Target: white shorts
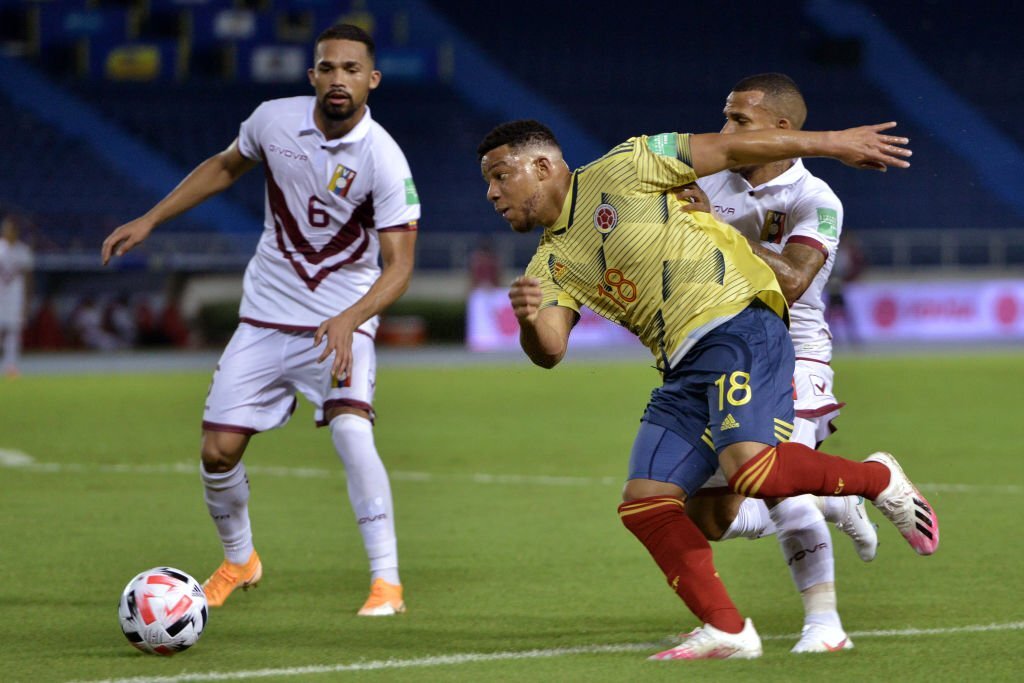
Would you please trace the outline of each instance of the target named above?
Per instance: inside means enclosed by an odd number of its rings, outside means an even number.
[[[833,394],[834,371],[829,364],[818,361],[798,358],[795,363],[794,378],[794,406],[795,410],[794,429],[789,441],[800,443],[811,448],[815,448],[837,429],[832,422],[839,414],[840,410],[844,404],[837,402]],[[701,488],[700,490],[728,488],[728,482],[720,467]]]
[[[357,331],[353,336],[353,361],[351,375],[333,382],[330,373],[331,357],[319,364],[317,360],[324,346],[313,347],[313,333],[284,331],[241,323],[222,354],[212,378],[203,414],[203,429],[208,430],[252,434],[277,428],[287,423],[296,406],[296,394],[301,393],[314,405],[316,426],[325,426],[324,412],[334,407],[349,406],[367,411],[374,418],[372,404],[375,386],[376,361],[374,343],[368,335]]]
[[[794,380],[795,424],[794,431],[790,441],[797,442],[815,448],[836,430],[832,422],[838,415],[844,404],[837,401],[833,393],[834,373],[830,365],[824,362],[798,358],[795,364]]]

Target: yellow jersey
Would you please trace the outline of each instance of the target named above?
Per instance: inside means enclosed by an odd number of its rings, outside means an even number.
[[[774,274],[736,230],[704,212],[683,212],[671,190],[698,178],[690,165],[689,134],[666,133],[629,139],[597,160],[572,172],[571,187],[557,221],[545,230],[525,274],[541,280],[544,307],[558,305],[578,312],[582,305],[630,330],[651,350],[661,368],[673,367],[704,334],[735,316],[757,298],[788,323],[788,308]]]

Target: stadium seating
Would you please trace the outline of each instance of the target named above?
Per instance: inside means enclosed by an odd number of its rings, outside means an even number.
[[[0,0],[1,39],[26,45],[26,60],[44,69],[51,80],[183,171],[226,145],[259,100],[309,91],[287,50],[306,50],[315,30],[341,15],[360,16],[374,26],[386,79],[370,100],[375,115],[400,143],[410,161],[424,207],[423,242],[433,233],[474,235],[503,230],[484,199],[474,147],[491,126],[505,118],[500,101],[492,109],[468,103],[464,93],[475,75],[459,71],[459,47],[443,66],[435,34],[420,35],[396,2],[256,2],[144,0],[85,2],[81,0]],[[572,5],[525,0],[514,5],[497,4],[486,13],[463,11],[457,3],[434,3],[431,10],[465,42],[480,49],[500,66],[506,78],[524,83],[606,148],[633,134],[671,130],[710,131],[720,127],[722,98],[738,78],[764,69],[788,72],[805,88],[810,110],[808,128],[835,128],[896,118],[915,149],[914,169],[885,174],[865,173],[820,160],[807,162],[813,171],[831,183],[846,204],[846,226],[860,230],[1007,228],[1021,224],[1021,216],[929,128],[903,115],[904,109],[864,74],[859,41],[829,35],[810,19],[804,2],[756,10],[743,3],[695,3],[680,9],[668,3],[637,3],[627,18]],[[15,124],[19,146],[0,149],[0,202],[40,216],[50,244],[94,248],[110,226],[147,208],[158,196],[92,154],[86,145],[0,97],[0,117]],[[998,64],[1020,71],[1021,56],[1008,41],[986,43],[991,52],[943,50],[955,29],[897,5],[866,2],[948,85],[1020,142],[1021,134],[1009,125],[1019,104],[1007,103]],[[225,195],[257,228],[264,212],[260,173],[254,171]],[[169,231],[211,231],[211,225],[189,216],[176,219]],[[261,48],[285,49],[260,62]],[[152,53],[131,52],[140,45],[153,45]],[[39,28],[34,54],[30,26]],[[276,82],[290,68],[294,74],[288,82]]]

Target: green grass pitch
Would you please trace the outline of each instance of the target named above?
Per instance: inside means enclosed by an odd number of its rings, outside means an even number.
[[[215,610],[197,646],[171,659],[142,655],[119,632],[115,606],[122,587],[140,570],[167,563],[204,579],[220,560],[220,547],[204,506],[197,472],[200,416],[209,373],[36,376],[0,383],[0,679],[7,681],[119,680],[422,681],[829,680],[1019,680],[1024,644],[1024,545],[1020,541],[1024,488],[1023,356],[1017,352],[984,355],[842,356],[836,362],[838,392],[848,405],[826,450],[860,459],[876,449],[892,450],[935,506],[942,522],[942,546],[934,557],[918,558],[877,512],[882,542],[877,560],[863,565],[845,538],[835,537],[840,610],[857,648],[833,655],[790,655],[803,612],[774,539],[715,544],[717,566],[743,614],[752,617],[765,640],[764,658],[746,662],[647,662],[662,638],[697,625],[638,542],[620,525],[615,510],[635,425],[658,374],[643,363],[601,363],[572,360],[550,372],[518,364],[380,368],[376,441],[393,477],[402,572],[409,613],[370,621],[353,616],[368,590],[366,562],[327,431],[314,429],[305,403],[286,428],[255,438],[246,457],[252,486],[251,515],[266,574],[262,585]]]

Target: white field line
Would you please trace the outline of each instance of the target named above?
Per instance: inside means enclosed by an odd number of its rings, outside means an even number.
[[[396,470],[389,473],[392,480],[424,483],[469,482],[474,484],[551,486],[557,487],[621,486],[624,479],[613,477],[592,477],[472,473],[436,473]],[[21,451],[0,449],[0,467],[42,473],[86,473],[91,472],[125,474],[182,474],[198,476],[199,461],[152,465],[120,463],[113,464],[38,462],[31,456]],[[339,469],[246,465],[247,473],[263,476],[314,479],[344,478],[344,472],[339,464]],[[1018,494],[1024,493],[1024,485],[985,485],[934,483],[919,483],[918,488],[930,492],[953,493]]]
[[[578,655],[649,651],[665,647],[664,643],[626,643],[501,652],[440,655],[409,659],[388,659],[341,664],[220,672],[192,673],[169,676],[122,678],[96,681],[80,681],[76,683],[180,683],[200,681],[246,680],[271,677],[308,676],[319,674],[440,666],[482,662],[539,659]],[[945,628],[855,631],[847,634],[854,638],[877,638],[909,637],[1017,630],[1024,629],[1024,622],[1008,622]],[[762,640],[797,640],[800,634],[776,634],[762,636]]]

